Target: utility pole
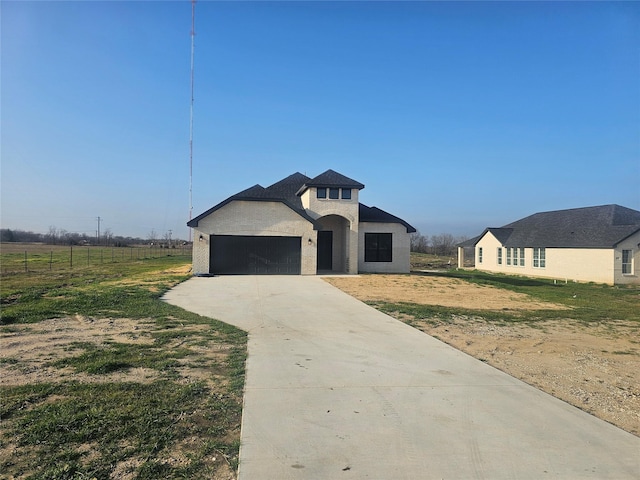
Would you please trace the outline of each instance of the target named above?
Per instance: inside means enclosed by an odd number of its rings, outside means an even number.
[[[97,243],[99,246],[100,242],[100,226],[101,218],[99,215],[97,218]]]
[[[191,39],[191,57],[190,80],[191,91],[190,112],[189,150],[189,222],[192,218],[193,207],[192,198],[192,187],[193,157],[193,114],[194,92],[194,48],[195,26],[195,8],[196,0],[191,0],[192,12]],[[189,226],[189,243],[192,239],[192,230]]]

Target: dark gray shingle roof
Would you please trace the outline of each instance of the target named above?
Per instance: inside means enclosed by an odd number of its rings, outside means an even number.
[[[314,224],[314,228],[319,228],[318,224],[303,208],[300,196],[303,191],[312,186],[319,186],[363,189],[364,185],[332,170],[328,170],[322,174],[312,179],[298,172],[291,175],[265,188],[257,184],[230,197],[189,221],[187,225],[191,227],[197,227],[200,220],[233,201],[275,201],[283,203],[303,217]],[[360,221],[382,223],[399,223],[405,226],[409,233],[416,232],[415,228],[403,220],[390,214],[376,207],[369,207],[359,203],[359,211]]]
[[[386,223],[399,223],[405,226],[408,233],[416,232],[416,229],[402,219],[391,214],[376,207],[369,207],[361,203],[359,205],[359,222]]]
[[[330,169],[312,179],[308,179],[298,190],[297,195],[302,195],[309,187],[331,187],[350,188],[363,189],[365,185]]]
[[[611,248],[634,233],[640,230],[640,211],[613,204],[607,205],[554,211],[537,213],[498,228],[487,228],[480,237],[475,237],[474,245],[489,231],[506,247],[594,248]]]
[[[301,200],[296,194],[301,184],[310,179],[302,174],[297,172],[265,188],[257,184],[230,197],[189,221],[187,225],[191,227],[197,227],[199,221],[222,207],[235,200],[242,201],[272,201],[281,202],[312,223],[317,226],[315,220],[307,214],[302,205]]]

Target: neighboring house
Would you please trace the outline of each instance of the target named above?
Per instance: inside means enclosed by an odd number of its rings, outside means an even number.
[[[640,211],[616,205],[590,207],[537,213],[499,228],[488,228],[479,236],[458,245],[458,265],[461,269],[464,264],[464,247],[473,247],[475,251],[475,268],[479,270],[574,281],[588,281],[611,284],[640,284]]]
[[[266,188],[256,185],[234,195],[189,221],[187,225],[194,229],[193,258],[193,274],[301,274],[305,275],[328,272],[356,274],[362,272],[408,273],[410,269],[410,234],[416,230],[405,221],[382,210],[359,203],[359,193],[364,185],[332,170],[328,170],[315,178],[310,178],[300,173],[295,173]]]

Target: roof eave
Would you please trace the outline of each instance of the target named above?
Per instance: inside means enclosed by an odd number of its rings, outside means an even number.
[[[362,184],[358,183],[350,184],[340,184],[340,185],[321,183],[305,183],[296,193],[297,197],[303,195],[305,191],[312,187],[319,188],[347,188],[361,190],[366,187]]]
[[[211,208],[202,214],[187,222],[187,226],[194,228],[198,227],[198,222],[221,208],[234,201],[268,202],[282,203],[283,204],[312,224],[315,230],[320,230],[321,228],[319,224],[312,217],[296,208],[289,202],[283,199],[267,198],[243,197],[233,197],[227,199],[224,201]]]
[[[626,240],[632,236],[640,232],[640,225],[637,229],[627,235],[616,242],[613,246],[614,248],[616,247],[622,242]]]

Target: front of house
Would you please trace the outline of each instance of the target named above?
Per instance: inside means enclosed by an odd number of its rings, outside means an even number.
[[[499,228],[486,228],[482,234],[458,246],[458,262],[461,269],[464,265],[464,247],[474,247],[475,268],[480,270],[535,277],[541,277],[572,281],[593,282],[611,284],[640,284],[640,212],[617,205],[598,206],[538,213]]]
[[[359,194],[364,185],[332,170],[328,170],[314,179],[299,173],[295,173],[268,187],[256,185],[230,197],[188,222],[194,233],[193,254],[193,274],[292,274],[343,273],[354,274],[363,272],[409,273],[410,234],[416,230],[403,220],[375,207],[369,207],[359,202]]]

